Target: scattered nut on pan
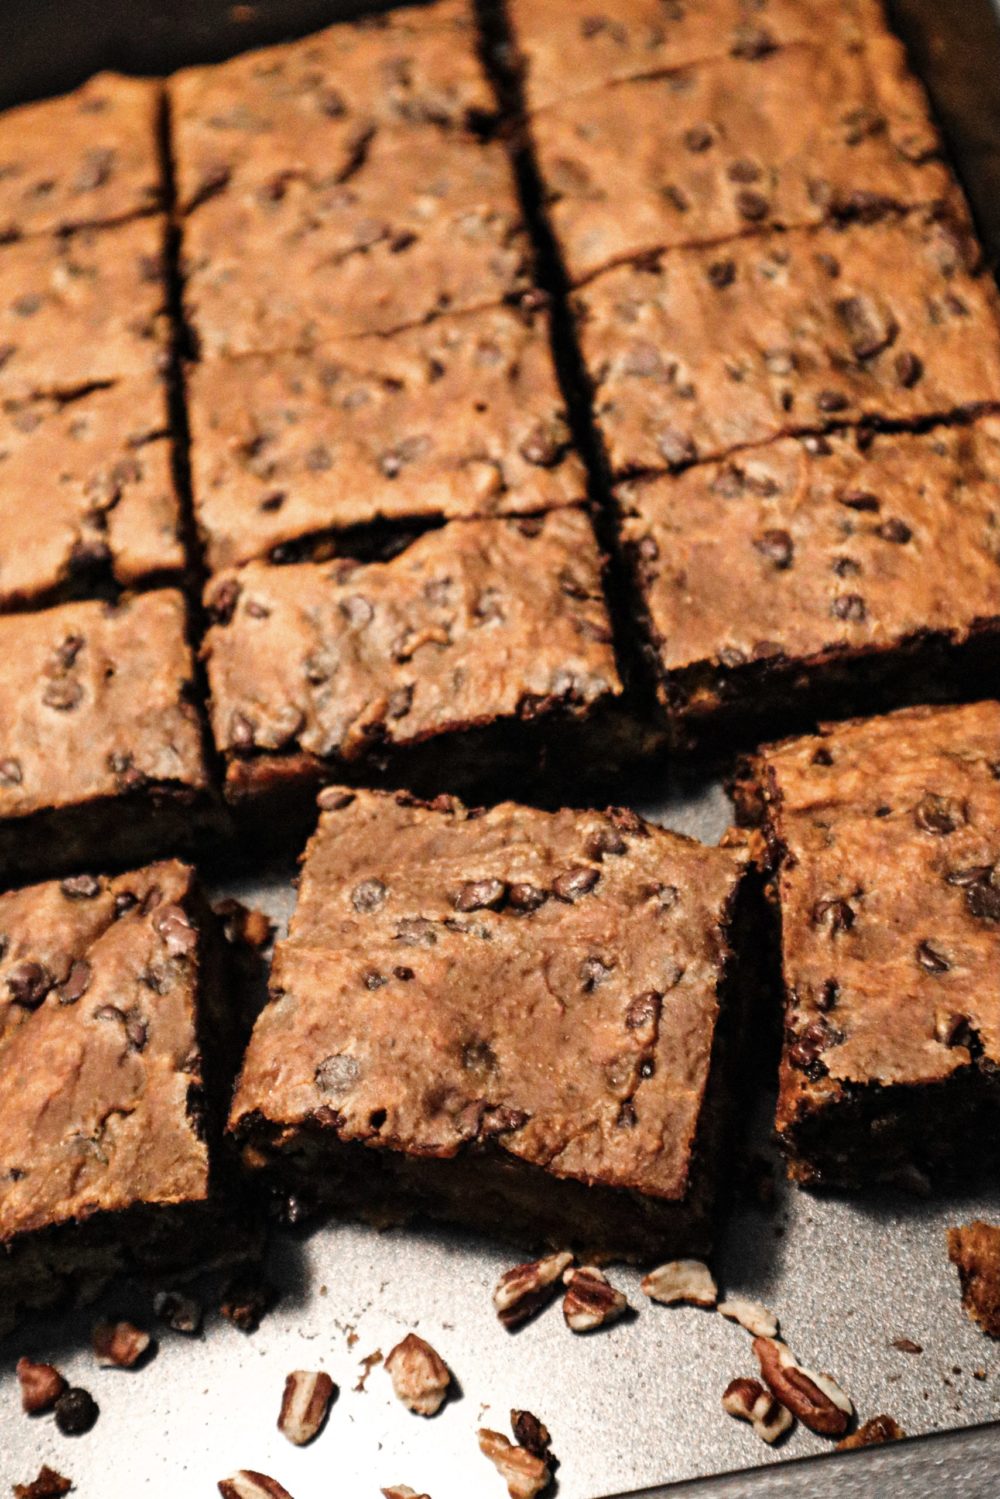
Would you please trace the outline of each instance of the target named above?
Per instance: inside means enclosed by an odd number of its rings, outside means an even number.
[[[493,1292],[493,1304],[499,1319],[506,1328],[513,1328],[528,1320],[554,1297],[563,1274],[573,1261],[573,1255],[561,1251],[538,1260],[517,1265],[502,1274]]]
[[[487,1428],[481,1428],[478,1433],[479,1446],[482,1453],[491,1461],[506,1484],[510,1499],[533,1499],[547,1488],[551,1480],[551,1472],[546,1462],[524,1448],[512,1444],[503,1434]]]
[[[708,1308],[715,1307],[718,1299],[718,1288],[710,1271],[702,1261],[694,1259],[684,1259],[668,1262],[654,1269],[642,1279],[641,1288],[650,1299],[663,1304],[683,1303]]]
[[[92,1345],[98,1364],[104,1367],[133,1368],[149,1349],[151,1342],[150,1334],[125,1320],[116,1323],[102,1322],[95,1325],[92,1332]]]
[[[563,1276],[566,1289],[563,1301],[563,1314],[567,1325],[573,1332],[584,1333],[597,1329],[619,1318],[628,1308],[629,1304],[624,1294],[612,1286],[601,1270],[592,1265],[568,1269]]]
[[[531,1411],[512,1409],[510,1414],[511,1426],[516,1442],[537,1457],[546,1459],[551,1445],[551,1438],[547,1428]]]
[[[435,1415],[445,1401],[452,1378],[449,1368],[430,1344],[412,1332],[392,1349],[385,1359],[385,1366],[391,1377],[394,1392],[399,1400],[416,1414],[428,1417]]]
[[[394,1485],[382,1488],[381,1492],[385,1499],[431,1499],[426,1493],[419,1494],[408,1485]]]
[[[274,1287],[255,1268],[238,1273],[229,1284],[219,1307],[220,1314],[241,1331],[249,1334],[257,1330],[264,1315],[276,1303],[277,1295]]]
[[[718,1304],[717,1310],[726,1318],[737,1323],[756,1337],[775,1337],[778,1332],[778,1319],[771,1311],[760,1303],[741,1298],[728,1298]]]
[[[203,1310],[201,1304],[194,1297],[175,1290],[158,1291],[154,1297],[153,1307],[156,1317],[173,1331],[187,1335],[195,1335],[200,1331],[203,1318]]]
[[[853,1403],[831,1377],[801,1367],[786,1344],[773,1338],[756,1337],[752,1346],[759,1362],[762,1377],[776,1398],[811,1430],[821,1435],[841,1437],[844,1433],[853,1413]]]
[[[67,1381],[52,1364],[36,1363],[23,1356],[16,1365],[16,1373],[20,1387],[22,1410],[29,1415],[44,1413],[52,1409],[59,1397],[67,1387]]]
[[[759,1381],[748,1378],[737,1378],[732,1381],[723,1394],[722,1403],[727,1413],[736,1418],[749,1422],[758,1436],[770,1445],[793,1426],[794,1419],[790,1411],[773,1396]]]
[[[850,1450],[905,1439],[906,1433],[892,1417],[884,1413],[876,1416],[865,1423],[855,1432],[836,1444],[836,1450]]]
[[[304,1446],[316,1437],[324,1424],[337,1388],[325,1371],[309,1371],[297,1370],[287,1374],[277,1423],[279,1431],[296,1446]]]
[[[292,1499],[291,1495],[277,1480],[253,1470],[239,1470],[230,1477],[219,1481],[217,1486],[222,1499]]]
[[[73,1486],[72,1481],[46,1465],[42,1465],[36,1479],[26,1484],[17,1483],[13,1485],[14,1499],[59,1499],[70,1491]]]

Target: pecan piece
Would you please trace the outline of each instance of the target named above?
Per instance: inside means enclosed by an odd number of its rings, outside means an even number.
[[[575,1333],[589,1332],[616,1320],[629,1308],[625,1295],[612,1286],[601,1270],[594,1266],[581,1266],[567,1270],[563,1278],[566,1289],[563,1301],[563,1313],[567,1326]]]
[[[193,1297],[177,1290],[162,1290],[155,1294],[153,1304],[155,1315],[167,1326],[176,1332],[195,1336],[201,1329],[203,1314],[202,1305]]]
[[[774,1338],[778,1332],[778,1319],[771,1311],[760,1303],[741,1298],[728,1298],[719,1303],[717,1310],[727,1319],[736,1322],[755,1337]]]
[[[253,1470],[239,1470],[230,1477],[219,1481],[217,1486],[222,1499],[292,1499],[291,1495],[277,1480]]]
[[[783,1404],[811,1430],[821,1435],[842,1437],[853,1412],[853,1406],[848,1397],[828,1375],[816,1373],[799,1366],[787,1344],[769,1337],[756,1337],[752,1346],[759,1362],[762,1377],[774,1395]]]
[[[67,1382],[55,1367],[48,1363],[36,1363],[23,1356],[16,1365],[16,1373],[20,1387],[22,1409],[26,1414],[33,1415],[49,1411],[67,1387]]]
[[[759,1437],[770,1445],[793,1426],[794,1419],[790,1411],[756,1380],[747,1378],[737,1378],[730,1383],[722,1397],[723,1407],[730,1416],[749,1422]]]
[[[548,1429],[531,1411],[512,1409],[510,1414],[511,1426],[516,1442],[537,1457],[546,1459],[552,1441]]]
[[[556,1293],[558,1284],[567,1268],[572,1264],[573,1255],[561,1251],[538,1260],[517,1265],[502,1275],[493,1292],[493,1304],[499,1319],[507,1329],[514,1328],[535,1315]]]
[[[415,1413],[427,1417],[435,1415],[445,1401],[452,1379],[450,1370],[438,1354],[426,1341],[411,1332],[389,1352],[385,1360],[385,1366],[391,1377],[394,1392],[399,1400]]]
[[[1000,1338],[1000,1228],[977,1219],[967,1224],[949,1228],[947,1236],[949,1258],[958,1270],[963,1306],[967,1314],[991,1337]]]
[[[279,1430],[289,1441],[298,1446],[305,1446],[318,1435],[325,1422],[337,1387],[325,1371],[311,1371],[295,1370],[286,1377],[277,1425]]]
[[[149,1333],[126,1320],[115,1323],[102,1322],[95,1325],[92,1332],[92,1345],[98,1364],[104,1367],[133,1368],[150,1347],[151,1338]]]
[[[905,1438],[906,1433],[891,1416],[882,1413],[863,1424],[856,1432],[837,1443],[835,1451],[850,1450],[873,1445],[880,1445]]]
[[[701,1261],[693,1259],[683,1259],[664,1263],[647,1274],[641,1282],[641,1289],[650,1299],[663,1304],[683,1303],[708,1308],[714,1307],[718,1299],[718,1288],[708,1267]]]
[[[506,1484],[510,1499],[534,1499],[547,1488],[551,1480],[551,1472],[546,1462],[524,1448],[512,1444],[503,1434],[487,1428],[481,1428],[478,1433],[480,1451],[490,1460]]]
[[[70,1491],[73,1486],[72,1481],[47,1465],[43,1465],[35,1479],[27,1484],[13,1484],[13,1493],[16,1499],[59,1499]]]
[[[382,1488],[381,1492],[385,1499],[431,1499],[426,1493],[419,1494],[409,1486],[405,1484],[400,1484]]]
[[[220,1315],[240,1330],[248,1334],[256,1331],[264,1315],[275,1303],[277,1294],[273,1286],[254,1269],[238,1274],[228,1285],[219,1308]]]

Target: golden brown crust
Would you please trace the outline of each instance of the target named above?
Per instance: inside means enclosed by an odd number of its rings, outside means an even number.
[[[595,410],[615,473],[672,469],[781,436],[867,420],[905,422],[979,408],[1000,398],[1000,354],[996,291],[990,277],[969,268],[977,251],[970,237],[950,224],[910,217],[900,222],[749,237],[716,247],[668,252],[649,265],[617,267],[579,291],[583,353],[595,391]]]
[[[451,798],[429,807],[403,795],[326,792],[320,828],[307,850],[295,918],[274,962],[274,998],[256,1026],[233,1107],[230,1127],[253,1129],[253,1115],[291,1130],[312,1120],[345,1141],[366,1141],[420,1156],[449,1157],[475,1143],[491,1143],[523,1161],[579,1181],[627,1187],[668,1199],[683,1199],[706,1086],[725,954],[726,917],[745,861],[739,852],[708,848],[644,824],[632,814],[544,813],[507,803],[485,812],[468,812]]]
[[[963,1304],[969,1316],[991,1337],[1000,1338],[1000,1227],[976,1220],[966,1225],[953,1227],[948,1230],[948,1256],[959,1271]]]
[[[194,497],[211,569],[219,570],[317,534],[377,520],[527,513],[582,499],[586,490],[584,467],[574,451],[549,347],[547,317],[499,308],[460,317],[446,317],[388,339],[371,337],[326,346],[306,355],[272,355],[195,364],[189,382]]]

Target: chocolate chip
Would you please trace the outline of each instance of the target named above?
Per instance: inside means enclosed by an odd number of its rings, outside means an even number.
[[[751,222],[759,222],[766,218],[770,212],[770,204],[767,198],[759,192],[743,187],[735,196],[735,202],[738,211],[743,218]]]
[[[356,799],[356,793],[335,787],[328,787],[321,791],[317,798],[317,804],[323,811],[333,811],[342,810],[354,803]]]
[[[833,1030],[825,1020],[820,1018],[807,1025],[788,1049],[788,1059],[794,1066],[807,1070],[815,1068],[823,1051],[833,1044],[843,1039],[840,1033]]]
[[[930,942],[924,941],[916,948],[916,960],[921,967],[929,973],[937,975],[950,971],[952,965]]]
[[[375,911],[383,904],[387,897],[388,893],[387,887],[380,881],[376,879],[369,879],[359,883],[351,892],[351,900],[355,910],[360,913],[367,914]]]
[[[621,856],[627,852],[628,844],[619,830],[611,825],[597,830],[589,835],[585,845],[588,856],[600,863],[606,855],[615,856]]]
[[[68,976],[58,991],[59,1001],[63,1004],[72,1004],[79,1000],[86,992],[90,985],[92,974],[91,965],[84,959],[78,959],[71,965]]]
[[[851,930],[855,921],[855,913],[848,900],[838,897],[830,897],[819,900],[815,905],[813,911],[813,920],[816,925],[826,925],[832,934]]]
[[[489,878],[481,880],[465,882],[454,898],[453,903],[456,910],[463,912],[469,912],[479,909],[496,909],[502,904],[507,891],[507,885],[498,879]]]
[[[662,995],[653,989],[642,993],[632,1000],[626,1012],[625,1023],[628,1030],[643,1030],[658,1025],[662,1007]]]
[[[707,276],[710,283],[715,289],[723,289],[729,286],[734,282],[736,275],[736,265],[732,259],[722,259],[711,263],[708,267]]]
[[[138,905],[138,897],[130,891],[122,891],[115,894],[113,911],[115,919],[119,919]]]
[[[514,910],[524,913],[529,913],[537,909],[546,902],[549,897],[547,891],[529,883],[519,882],[511,885],[508,894],[508,903]]]
[[[840,392],[828,389],[820,392],[816,398],[816,404],[821,411],[827,413],[835,413],[845,410],[849,404],[847,397]]]
[[[393,968],[393,973],[397,980],[404,982],[408,982],[413,980],[415,976],[413,969],[404,965],[400,965]]]
[[[794,548],[792,539],[787,531],[779,529],[769,529],[754,540],[754,547],[779,570],[786,570],[792,563]]]
[[[854,296],[838,300],[835,305],[836,311],[847,331],[851,348],[855,358],[861,361],[871,359],[891,344],[898,334],[898,325],[892,317],[884,314],[874,303],[862,296]]]
[[[951,835],[968,821],[965,806],[954,799],[927,792],[916,807],[914,813],[914,819],[918,827],[927,832],[941,836]]]
[[[78,705],[83,696],[83,688],[79,681],[70,677],[58,677],[48,681],[42,695],[42,700],[47,706],[60,711],[70,711]]]
[[[819,1010],[826,1012],[834,1008],[839,997],[840,990],[837,981],[831,978],[824,981],[816,995],[815,1003]]]
[[[772,34],[763,27],[755,27],[745,24],[736,28],[733,42],[730,49],[732,56],[753,61],[762,59],[777,50],[778,45]]]
[[[839,595],[832,601],[831,612],[835,617],[843,621],[860,622],[864,621],[866,617],[866,606],[862,597],[856,594]]]
[[[126,1037],[130,1047],[133,1051],[141,1053],[147,1044],[148,1040],[148,1023],[134,1006],[123,1017]]]
[[[21,784],[23,779],[21,763],[15,758],[8,757],[0,760],[0,785],[8,786]]]
[[[685,148],[694,153],[702,153],[712,146],[714,139],[714,134],[710,126],[702,123],[688,128],[683,137]]]
[[[603,983],[610,977],[613,965],[609,966],[598,957],[591,955],[581,961],[579,971],[582,987],[585,992],[591,992]]]
[[[60,884],[60,889],[65,897],[75,900],[82,900],[95,898],[100,894],[101,886],[97,878],[89,874],[81,874],[63,879]]]
[[[152,926],[165,943],[168,953],[174,956],[178,956],[190,953],[197,947],[198,937],[185,911],[179,905],[170,904],[157,908],[152,920]]]
[[[562,901],[573,902],[593,889],[600,877],[599,870],[586,866],[575,866],[560,874],[553,882],[553,893]]]
[[[812,757],[812,763],[816,765],[828,767],[834,763],[832,754],[828,748],[820,747],[815,752]]]
[[[749,184],[759,181],[762,174],[759,166],[755,163],[744,158],[735,160],[727,167],[727,176],[730,181],[739,184]]]
[[[12,1002],[28,1009],[35,1009],[40,1005],[53,986],[54,981],[52,976],[44,965],[30,960],[26,960],[19,963],[7,973],[6,980]]]
[[[877,496],[865,491],[853,490],[846,490],[838,497],[839,503],[850,509],[860,512],[877,513],[880,509],[881,503]]]
[[[360,1065],[355,1057],[344,1054],[335,1054],[328,1057],[317,1066],[314,1076],[317,1087],[324,1093],[333,1096],[340,1096],[350,1091],[358,1081],[361,1071]]]
[[[900,519],[891,517],[876,528],[877,534],[884,540],[898,544],[905,544],[911,540],[913,534],[911,528]]]
[[[534,465],[544,467],[552,467],[559,463],[565,453],[570,440],[570,434],[564,422],[557,418],[550,421],[537,424],[520,447],[521,456],[528,462]]]
[[[901,352],[896,357],[894,365],[897,378],[901,386],[908,389],[916,385],[920,380],[924,372],[924,366],[922,360],[916,355],[910,352]]]
[[[93,1397],[82,1387],[69,1387],[57,1400],[54,1407],[55,1421],[59,1430],[63,1435],[72,1436],[82,1435],[91,1430],[96,1422],[99,1414],[99,1409]]]
[[[240,585],[234,579],[226,579],[215,589],[209,601],[208,608],[211,618],[218,624],[227,625],[233,618],[241,591]]]
[[[1000,888],[989,882],[971,884],[966,891],[966,902],[969,913],[978,919],[994,921],[1000,921]]]

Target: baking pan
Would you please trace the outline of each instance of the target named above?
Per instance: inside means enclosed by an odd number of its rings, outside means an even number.
[[[98,1370],[89,1349],[89,1326],[103,1312],[150,1324],[148,1292],[119,1286],[95,1308],[30,1325],[0,1346],[0,1494],[34,1477],[43,1461],[71,1477],[81,1499],[213,1495],[217,1481],[241,1466],[272,1474],[298,1499],[377,1499],[381,1485],[405,1483],[438,1499],[499,1496],[504,1488],[476,1447],[477,1426],[506,1430],[511,1407],[530,1408],[549,1426],[558,1458],[558,1499],[601,1499],[616,1495],[740,1496],[995,1495],[1000,1484],[1000,1379],[1000,1351],[965,1318],[946,1251],[945,1228],[975,1215],[1000,1220],[1000,1188],[930,1201],[886,1193],[855,1200],[802,1193],[784,1185],[770,1142],[770,1099],[765,1092],[739,1129],[740,1146],[770,1161],[777,1192],[769,1208],[739,1196],[727,1216],[714,1266],[726,1291],[762,1300],[780,1316],[784,1335],[805,1363],[832,1372],[852,1397],[862,1420],[885,1410],[921,1441],[830,1457],[829,1444],[800,1428],[773,1452],[721,1410],[720,1395],[732,1377],[757,1373],[747,1333],[711,1312],[649,1305],[631,1268],[611,1271],[638,1314],[588,1338],[572,1335],[555,1307],[512,1336],[500,1327],[490,1306],[490,1289],[513,1256],[495,1245],[439,1229],[388,1230],[333,1223],[308,1233],[275,1235],[267,1267],[282,1297],[254,1335],[244,1335],[210,1312],[217,1285],[201,1287],[209,1310],[203,1336],[189,1339],[160,1328],[157,1357],[140,1371]],[[0,103],[69,86],[101,65],[159,71],[315,26],[360,8],[289,0],[260,5],[98,3],[88,0],[6,0],[0,25]],[[987,0],[898,0],[895,18],[932,93],[990,255],[1000,250],[1000,25]],[[12,1365],[22,1353],[56,1361],[71,1380],[89,1387],[102,1409],[96,1428],[82,1439],[62,1438],[48,1417],[30,1421],[21,1414]],[[448,1359],[459,1391],[435,1420],[423,1421],[395,1402],[385,1371],[370,1358],[416,1329]],[[340,1388],[327,1429],[311,1448],[293,1449],[275,1427],[285,1374],[296,1368],[326,1368]],[[729,823],[730,807],[718,783],[687,778],[639,807],[667,825],[715,842]],[[286,922],[293,900],[292,868],[233,872],[215,890],[263,906],[278,923]]]

